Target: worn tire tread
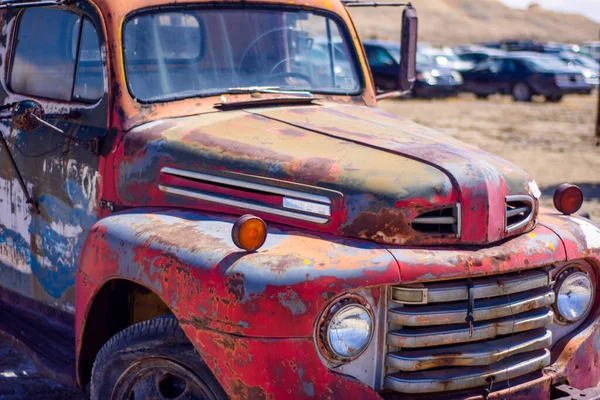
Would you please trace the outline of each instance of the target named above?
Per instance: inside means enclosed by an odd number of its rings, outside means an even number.
[[[116,334],[106,342],[99,352],[93,365],[90,387],[91,399],[96,400],[95,395],[97,393],[96,382],[94,378],[99,369],[118,353],[129,354],[146,351],[145,347],[140,348],[140,344],[148,343],[147,348],[153,348],[152,343],[170,344],[180,346],[186,346],[193,347],[185,335],[179,324],[178,320],[172,316],[162,316],[132,325]]]

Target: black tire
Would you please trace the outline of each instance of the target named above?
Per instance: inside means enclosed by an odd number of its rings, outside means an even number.
[[[488,99],[489,95],[490,94],[484,94],[478,93],[480,94],[475,94],[477,99],[486,100]]]
[[[216,400],[228,399],[226,395],[213,375],[184,334],[175,318],[171,317],[159,317],[130,326],[112,337],[99,352],[93,367],[90,390],[91,400],[123,400],[149,398],[187,399],[193,398]]]
[[[561,101],[563,97],[563,95],[548,95],[550,96],[545,96],[545,100],[548,102],[556,103]]]
[[[514,101],[521,102],[528,102],[532,100],[533,93],[528,85],[524,82],[517,82],[513,87],[511,91],[512,96]]]

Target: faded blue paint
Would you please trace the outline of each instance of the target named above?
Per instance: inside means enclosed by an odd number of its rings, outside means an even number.
[[[32,271],[46,292],[54,298],[60,298],[69,287],[75,284],[76,270],[80,252],[88,230],[97,219],[96,215],[89,212],[89,202],[84,195],[81,187],[74,180],[68,180],[64,186],[65,191],[69,194],[70,204],[48,194],[40,196],[38,200],[42,214],[33,216],[29,228],[30,235],[37,235],[36,253],[31,253],[30,262]],[[77,230],[77,235],[68,237],[57,231],[55,227],[63,227],[70,226]],[[50,262],[50,266],[45,266],[43,261],[44,257]]]

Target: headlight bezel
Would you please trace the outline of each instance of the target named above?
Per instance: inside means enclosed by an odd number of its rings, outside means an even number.
[[[572,264],[567,266],[555,275],[555,285],[554,283],[555,301],[552,306],[555,316],[555,323],[565,326],[573,325],[582,322],[590,313],[595,302],[595,293],[596,289],[595,280],[595,275],[581,264]],[[560,291],[567,280],[576,275],[585,276],[589,282],[590,290],[590,298],[584,311],[580,315],[580,316],[574,319],[563,314],[559,305],[560,299]]]
[[[364,298],[354,295],[349,295],[337,299],[331,303],[324,311],[319,321],[317,334],[318,338],[318,346],[323,357],[325,357],[328,361],[338,365],[350,362],[357,359],[365,353],[371,344],[374,335],[376,322],[372,308]],[[335,351],[329,340],[329,334],[332,320],[341,312],[350,307],[359,307],[368,314],[370,322],[369,334],[364,346],[354,355],[348,357],[340,354]]]

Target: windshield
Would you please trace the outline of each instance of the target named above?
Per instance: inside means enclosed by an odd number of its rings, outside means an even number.
[[[129,88],[135,98],[143,102],[164,101],[189,97],[214,95],[228,92],[234,88],[266,86],[284,90],[297,90],[333,94],[358,94],[362,88],[353,46],[343,25],[328,16],[308,11],[257,9],[184,9],[177,11],[172,9],[133,16],[126,23],[124,33],[124,48],[125,66]]]

